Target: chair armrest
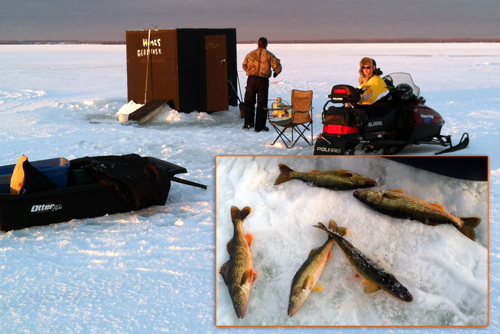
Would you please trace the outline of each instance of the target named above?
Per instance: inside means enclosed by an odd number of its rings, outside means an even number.
[[[283,110],[287,110],[292,108],[294,106],[289,105],[291,106],[284,106],[280,108],[264,108],[264,110],[272,111]]]

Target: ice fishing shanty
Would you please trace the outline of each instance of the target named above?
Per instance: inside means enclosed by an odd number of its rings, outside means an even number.
[[[238,102],[236,92],[231,86],[237,87],[237,72],[236,29],[186,29],[146,30],[126,31],[127,76],[128,100],[143,104],[155,100],[164,100],[171,101],[170,105],[178,111],[183,112],[201,111],[206,112],[229,110],[229,105],[236,106]]]

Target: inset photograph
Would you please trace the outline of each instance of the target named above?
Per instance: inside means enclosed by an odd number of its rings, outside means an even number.
[[[216,161],[216,326],[488,326],[488,156],[408,156],[395,157],[369,156],[217,156]]]

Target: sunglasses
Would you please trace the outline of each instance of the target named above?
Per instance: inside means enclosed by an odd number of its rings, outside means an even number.
[[[366,69],[370,69],[373,67],[369,66],[364,66],[361,68]]]

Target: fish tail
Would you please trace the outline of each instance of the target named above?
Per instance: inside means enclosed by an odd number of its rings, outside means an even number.
[[[458,228],[461,233],[462,233],[469,238],[474,241],[476,240],[476,235],[474,229],[478,226],[481,221],[481,217],[468,217],[464,218],[460,218],[463,224]]]
[[[339,235],[344,236],[347,234],[348,230],[348,229],[344,227],[338,226],[337,225],[335,221],[331,219],[329,222],[329,229],[333,231],[338,233]]]
[[[233,222],[233,223],[238,220],[239,220],[243,221],[250,213],[251,212],[251,208],[247,206],[241,210],[238,208],[234,206],[232,206],[231,209],[231,218]]]
[[[330,236],[333,231],[341,236],[347,235],[346,234],[348,233],[348,229],[344,227],[338,227],[335,221],[334,220],[330,220],[329,223],[329,227],[327,228],[324,224],[320,222],[316,225],[312,225],[315,227],[326,231]]]
[[[290,173],[294,171],[283,163],[279,164],[280,174],[275,181],[274,185],[277,185],[291,180],[291,178]]]

